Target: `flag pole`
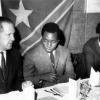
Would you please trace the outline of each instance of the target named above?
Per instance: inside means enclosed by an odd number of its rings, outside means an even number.
[[[2,9],[1,4],[1,0],[0,1],[0,16],[2,16]]]
[[[83,7],[85,7],[84,11],[85,15],[85,34],[84,43],[85,45],[86,39],[86,35],[87,31],[86,33],[87,23],[87,0],[85,0],[85,6]]]

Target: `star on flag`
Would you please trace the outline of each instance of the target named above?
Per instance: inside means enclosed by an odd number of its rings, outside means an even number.
[[[16,25],[15,23],[16,26],[22,22],[29,27],[30,27],[29,21],[28,20],[28,16],[34,11],[32,10],[27,10],[25,9],[23,4],[22,1],[23,0],[20,0],[19,7],[18,9],[10,9],[10,10],[16,17]]]

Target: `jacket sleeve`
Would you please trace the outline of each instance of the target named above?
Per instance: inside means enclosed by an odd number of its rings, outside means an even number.
[[[75,79],[76,78],[76,74],[75,74],[73,65],[71,60],[71,56],[69,50],[67,48],[66,54],[65,67],[65,75],[67,75],[69,79],[70,78]]]
[[[38,73],[36,67],[35,68],[35,63],[34,62],[30,56],[31,55],[27,55],[24,57],[24,61],[23,72],[25,81],[31,81],[35,86],[38,85],[39,82],[41,78],[41,75],[36,74]]]
[[[67,48],[66,56],[67,54],[66,61],[66,74],[67,74],[69,78],[71,78],[75,79],[76,77],[74,70],[74,68],[71,60],[71,56],[69,50]]]
[[[74,72],[73,63],[72,65],[71,57],[70,53],[68,49],[66,51],[66,49],[62,52],[65,54],[62,54],[63,56],[62,60],[64,60],[63,66],[61,67],[65,68],[63,70],[63,74],[59,77],[58,82],[58,83],[61,82],[61,83],[64,82],[68,82],[69,78],[75,79],[76,78],[76,74]]]
[[[16,60],[16,66],[15,64],[16,68],[16,71],[15,69],[16,73],[15,72],[16,77],[14,78],[14,82],[13,86],[14,90],[23,90],[21,88],[23,80],[24,82],[23,72],[23,68],[22,57],[19,52],[20,51],[16,51],[16,55],[14,59]]]

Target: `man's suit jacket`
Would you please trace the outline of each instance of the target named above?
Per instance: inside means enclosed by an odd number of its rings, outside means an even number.
[[[85,71],[84,75],[85,73],[85,78],[91,77],[90,76],[91,67],[92,67],[96,70],[94,71],[100,71],[100,47],[98,41],[98,37],[93,37],[95,38],[91,38],[90,40],[86,41],[88,42],[84,45],[83,50],[84,57],[85,63],[84,73]]]
[[[23,72],[21,58],[20,54],[17,50],[13,49],[12,50],[8,50],[7,53],[6,58],[6,62],[5,75],[5,79],[2,78],[2,74],[0,72],[0,93],[5,93],[16,90],[21,89],[21,84],[23,80]]]
[[[24,70],[23,68],[24,72],[23,71],[25,80],[31,80],[35,85],[38,84],[39,80],[41,79],[41,75],[45,74],[43,75],[45,75],[52,72],[53,74],[54,70],[52,66],[50,58],[47,52],[44,50],[43,45],[41,42],[41,40],[36,46],[30,49],[27,53],[24,58],[25,58],[24,61]],[[60,81],[58,82],[63,82],[68,81],[69,77],[71,78],[75,78],[75,75],[73,67],[70,56],[69,50],[59,45],[56,50],[55,57],[55,65],[57,73],[57,75]],[[48,82],[47,84],[46,82],[44,86],[48,86]]]

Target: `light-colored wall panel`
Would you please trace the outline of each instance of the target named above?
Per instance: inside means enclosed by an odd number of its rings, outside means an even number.
[[[87,4],[87,8],[86,9],[87,13],[95,13],[100,12],[100,0],[86,0]]]

